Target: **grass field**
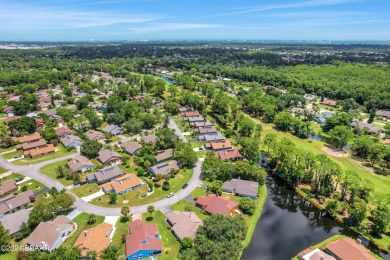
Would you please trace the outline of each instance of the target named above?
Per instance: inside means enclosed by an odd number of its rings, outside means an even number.
[[[125,255],[125,245],[122,241],[122,237],[128,234],[129,225],[131,222],[131,216],[130,218],[129,216],[127,221],[122,217],[120,217],[117,222],[116,224],[116,228],[112,241],[112,245],[117,247],[118,248],[121,255]]]
[[[158,256],[158,259],[164,259],[168,260],[175,259],[177,256],[179,252],[180,248],[180,243],[170,230],[168,224],[165,220],[166,218],[164,214],[160,211],[156,211],[151,214],[147,213],[143,213],[142,218],[147,222],[154,223],[158,225],[159,234],[160,234],[163,246],[163,252],[161,256]]]
[[[62,144],[61,144],[56,147],[57,151],[51,154],[46,155],[35,158],[24,158],[11,162],[17,165],[24,165],[33,164],[49,160],[72,154],[76,153],[75,152],[75,150],[70,151],[66,151],[66,150]]]
[[[191,192],[191,196],[194,198],[197,198],[206,194],[206,189],[200,187],[196,187],[198,188],[195,188],[195,190]]]
[[[20,187],[17,191],[18,194],[22,192],[21,188],[25,186],[28,189],[26,190],[30,190],[34,193],[39,191],[45,188],[45,185],[35,180],[31,179],[32,180],[29,180],[20,184],[19,187]]]
[[[100,186],[95,183],[87,183],[89,184],[80,185],[76,187],[71,190],[75,195],[81,198],[87,196],[88,196],[97,192],[101,189],[101,186]]]
[[[15,179],[18,178],[23,177],[23,175],[15,173],[12,173],[12,174],[5,177],[1,178],[1,182],[4,182],[11,179]]]
[[[184,211],[190,212],[194,212],[200,219],[204,220],[209,217],[208,216],[207,213],[203,212],[202,210],[194,205],[190,202],[185,200],[181,200],[171,205],[170,208],[175,211],[186,212]]]
[[[69,247],[73,246],[76,241],[81,233],[85,230],[96,226],[104,221],[105,217],[103,216],[96,216],[96,221],[93,225],[88,224],[88,218],[89,214],[85,213],[81,213],[81,214],[74,218],[75,219],[71,220],[77,224],[77,230],[70,236],[68,238],[63,244],[63,246],[68,247]]]
[[[59,162],[51,164],[45,166],[40,169],[41,173],[51,177],[52,178],[57,180],[61,183],[66,186],[71,185],[73,182],[72,178],[68,180],[64,178],[57,178],[56,169],[59,166],[64,166],[67,164],[68,160],[64,160]]]
[[[191,178],[193,171],[191,168],[186,170],[181,170],[181,172],[175,176],[176,177],[169,180],[171,189],[164,191],[161,187],[157,188],[154,188],[154,192],[152,194],[145,198],[140,199],[139,196],[147,192],[147,186],[145,185],[141,188],[118,196],[118,200],[116,204],[109,204],[109,195],[104,195],[100,197],[102,201],[97,201],[97,199],[92,200],[91,203],[96,205],[108,207],[116,207],[114,208],[125,206],[123,205],[130,206],[136,206],[151,203],[165,198],[171,192],[176,192],[181,189],[184,184],[188,182]],[[122,202],[125,197],[128,203],[124,204]]]
[[[18,155],[22,155],[23,153],[23,151],[13,151],[15,152],[10,152],[2,155],[4,159],[12,159],[16,156]]]

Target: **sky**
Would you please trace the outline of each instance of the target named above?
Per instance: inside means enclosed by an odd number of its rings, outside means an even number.
[[[390,41],[390,0],[235,0],[94,0],[0,0],[0,41],[91,41],[128,40],[195,40],[338,40],[356,40],[360,41],[375,40]]]

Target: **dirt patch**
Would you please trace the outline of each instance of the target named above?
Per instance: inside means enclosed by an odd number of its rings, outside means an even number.
[[[328,155],[336,157],[345,157],[345,154],[342,152],[333,150],[327,147],[323,147],[322,150],[328,154]]]

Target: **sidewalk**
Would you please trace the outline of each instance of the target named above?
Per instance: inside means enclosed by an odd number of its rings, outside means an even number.
[[[87,202],[89,202],[94,199],[99,197],[105,194],[101,189],[100,191],[85,197],[81,198],[83,200]]]

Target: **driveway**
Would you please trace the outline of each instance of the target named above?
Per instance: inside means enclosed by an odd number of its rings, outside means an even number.
[[[83,200],[87,202],[89,202],[94,199],[104,195],[105,193],[104,194],[103,190],[101,190],[97,192],[88,196],[81,198]]]
[[[184,135],[183,134],[180,130],[176,123],[171,119],[173,118],[170,118],[169,121],[168,128],[172,129],[176,132],[175,133],[179,138],[182,142],[188,142]]]

